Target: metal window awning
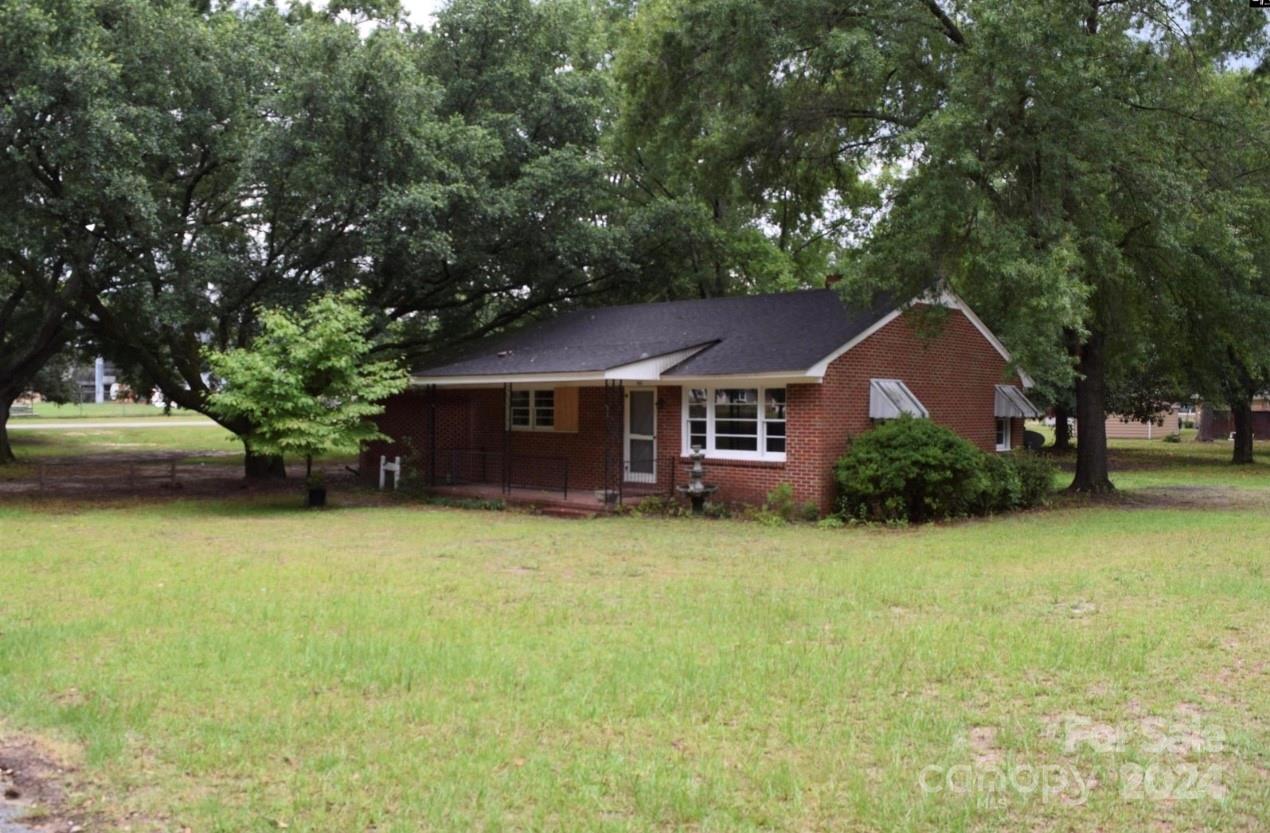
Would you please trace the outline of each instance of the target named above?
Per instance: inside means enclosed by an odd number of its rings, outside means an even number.
[[[915,417],[925,418],[930,415],[925,407],[902,381],[895,379],[871,379],[870,387],[869,415],[871,419],[894,419],[903,414],[909,414]]]
[[[994,415],[999,418],[1037,418],[1042,415],[1041,411],[1032,404],[1018,387],[1009,385],[995,385],[995,398]]]

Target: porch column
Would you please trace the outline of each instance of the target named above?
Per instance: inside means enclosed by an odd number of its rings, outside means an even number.
[[[436,472],[437,462],[437,398],[438,394],[436,384],[429,384],[428,388],[429,410],[429,485],[435,486],[437,482]]]
[[[510,413],[510,395],[512,388],[511,383],[504,383],[503,390],[504,394],[503,411],[504,430],[503,435],[503,464],[502,468],[503,480],[503,490],[505,494],[510,494],[511,488],[511,436]]]

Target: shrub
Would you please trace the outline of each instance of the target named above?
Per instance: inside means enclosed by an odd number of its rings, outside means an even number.
[[[1172,432],[1163,437],[1163,442],[1170,443],[1180,443],[1182,439],[1180,432]]]
[[[1029,508],[1047,504],[1054,491],[1054,478],[1057,471],[1053,463],[1044,457],[1033,452],[1019,451],[1009,455],[1008,459],[1012,467],[1017,474],[1021,489],[1018,508]]]
[[[841,516],[836,514],[826,516],[817,521],[816,525],[818,529],[835,530],[845,528],[846,523]]]
[[[792,485],[788,483],[780,483],[767,493],[761,512],[773,515],[786,522],[802,521],[815,521],[819,516],[819,510],[813,503],[796,501]]]
[[[978,511],[984,513],[1009,511],[1022,505],[1023,495],[1023,486],[1022,479],[1013,455],[991,454],[983,454],[981,464],[984,477],[984,489]]]
[[[854,440],[846,453],[837,463],[836,472],[843,515],[871,521],[920,521],[965,515],[982,510],[988,489],[983,452],[953,432],[928,420],[904,417],[885,423]]]
[[[688,514],[689,510],[679,501],[670,496],[650,495],[641,499],[627,510],[633,515],[643,517],[678,517]]]

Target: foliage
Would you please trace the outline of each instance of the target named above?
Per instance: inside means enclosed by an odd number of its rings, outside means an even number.
[[[931,421],[906,416],[888,421],[853,440],[835,469],[843,514],[864,520],[877,521],[910,520],[916,522],[971,514],[983,505],[984,495],[988,488],[981,460],[982,452],[952,431]]]
[[[1002,454],[984,454],[982,452],[981,463],[984,485],[979,504],[976,508],[977,513],[1007,512],[1022,506],[1024,487],[1020,473],[1014,464],[1014,456]]]
[[[383,411],[382,400],[406,387],[407,376],[395,363],[368,359],[374,345],[364,334],[368,323],[359,292],[318,296],[298,315],[277,309],[260,309],[261,331],[249,347],[227,351],[208,351],[207,361],[223,384],[210,398],[209,406],[222,420],[244,420],[253,427],[245,438],[250,449],[265,454],[297,454],[307,457],[358,450],[363,443],[383,436],[369,419]]]
[[[628,506],[627,510],[630,514],[641,517],[678,517],[690,514],[690,509],[684,505],[683,501],[667,495],[647,495],[634,504]]]
[[[464,498],[435,495],[424,495],[421,500],[426,505],[446,508],[483,511],[503,511],[507,509],[505,501],[497,499]]]
[[[1053,463],[1045,457],[1034,452],[1023,450],[1017,450],[1005,457],[1020,486],[1017,508],[1030,508],[1046,505],[1050,500],[1054,491],[1054,482],[1057,470]]]
[[[1009,454],[985,453],[950,430],[932,422],[907,416],[887,422],[853,440],[846,454],[838,461],[836,469],[842,514],[848,518],[873,522],[919,522],[966,515],[1011,511],[1046,504],[1053,491],[1054,465],[1035,453],[1021,450]]]
[[[1269,29],[1259,17],[1214,13],[1208,2],[1025,3],[997,0],[853,3],[848,13],[832,0],[665,0],[643,4],[617,67],[637,136],[660,157],[676,158],[717,192],[733,183],[724,207],[742,217],[757,213],[786,240],[829,235],[842,247],[837,263],[862,298],[884,289],[912,298],[935,278],[944,280],[982,314],[1044,387],[1044,400],[1065,406],[1073,379],[1087,431],[1079,448],[1075,488],[1107,490],[1105,438],[1089,425],[1102,422],[1107,379],[1142,356],[1169,349],[1185,294],[1213,285],[1214,268],[1196,269],[1199,252],[1216,251],[1222,269],[1238,265],[1266,237],[1263,231],[1227,221],[1220,205],[1231,192],[1210,162],[1216,149],[1230,144],[1265,156],[1264,127],[1245,115],[1265,106],[1249,95],[1237,109],[1217,89],[1248,74],[1218,70],[1237,56],[1265,63]],[[1215,293],[1209,302],[1229,311],[1239,306],[1230,293]],[[1267,189],[1245,176],[1244,195]]]
[[[819,509],[811,502],[800,502],[795,499],[792,483],[782,482],[769,491],[766,496],[762,507],[763,511],[772,515],[786,522],[805,521],[813,521],[819,518]]]

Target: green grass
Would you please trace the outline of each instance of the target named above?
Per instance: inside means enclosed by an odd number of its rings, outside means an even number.
[[[241,452],[241,443],[235,441],[232,434],[218,425],[205,423],[189,424],[175,423],[152,428],[59,428],[46,430],[30,429],[12,430],[9,435],[15,454],[20,460],[43,457],[62,457],[86,454],[121,454],[184,451],[193,454],[208,452]]]
[[[623,518],[582,522],[405,505],[304,513],[286,496],[253,502],[175,502],[89,507],[64,504],[0,504],[0,711],[10,726],[81,747],[93,805],[205,831],[621,830],[1264,830],[1270,801],[1268,558],[1270,511],[1071,507],[984,521],[909,530],[770,528],[747,523]],[[976,763],[1070,767],[1096,782],[1082,805],[1009,791],[995,795],[922,794],[922,769]],[[1122,799],[1117,777],[1123,763],[1217,766],[1225,798],[1166,801]],[[1127,729],[1128,741],[1117,753],[1064,745],[1064,716]],[[1192,738],[1196,731],[1224,733],[1221,742],[1179,756],[1150,751],[1153,736]]]
[[[129,418],[165,416],[164,409],[147,403],[119,402],[58,404],[49,402],[38,402],[33,404],[32,413],[15,416],[20,419],[92,418],[96,419],[120,417]],[[174,407],[172,415],[197,415]]]

